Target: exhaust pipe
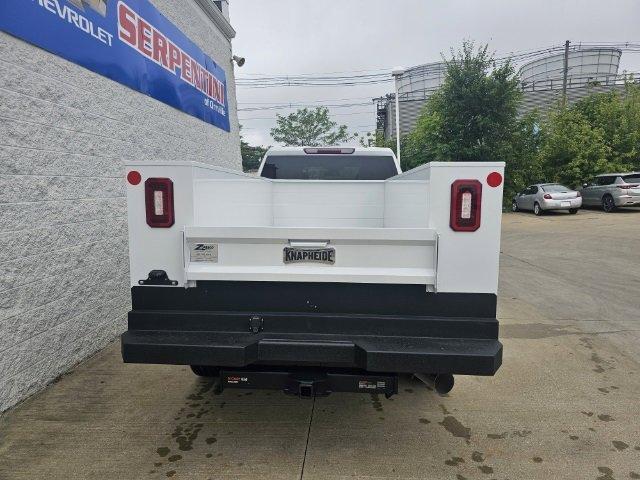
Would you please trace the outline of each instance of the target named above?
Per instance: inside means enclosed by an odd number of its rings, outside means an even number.
[[[454,385],[454,378],[452,374],[433,374],[415,373],[414,376],[428,386],[434,389],[437,393],[441,394],[445,394],[449,393],[452,389]]]

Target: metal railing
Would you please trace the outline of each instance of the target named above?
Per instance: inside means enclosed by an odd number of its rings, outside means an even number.
[[[577,75],[573,75],[567,78],[567,88],[572,88],[588,86],[608,86],[623,85],[627,83],[638,83],[640,77],[640,73],[612,74],[603,74]],[[538,91],[562,89],[564,81],[562,77],[558,77],[543,79],[530,82],[522,82],[521,87],[523,91]]]

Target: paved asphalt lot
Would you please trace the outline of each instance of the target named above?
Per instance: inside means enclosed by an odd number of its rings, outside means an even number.
[[[443,398],[407,377],[401,383],[401,393],[391,399],[359,394],[337,394],[312,401],[288,397],[278,392],[228,391],[214,396],[210,383],[197,379],[185,367],[122,365],[116,342],[47,389],[0,418],[0,479],[303,479],[390,478],[433,479],[640,479],[640,210],[610,214],[581,210],[578,215],[552,214],[537,218],[527,213],[504,215],[499,314],[505,351],[503,367],[494,378],[457,377],[454,392]]]

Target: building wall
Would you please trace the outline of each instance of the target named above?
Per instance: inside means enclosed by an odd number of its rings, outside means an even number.
[[[230,43],[195,0],[151,0],[156,7],[226,71],[231,127],[230,134],[162,103],[8,35],[0,33],[0,412],[11,407],[114,339],[126,326],[126,314],[130,307],[126,214],[123,161],[133,160],[190,160],[241,169],[240,147]]]

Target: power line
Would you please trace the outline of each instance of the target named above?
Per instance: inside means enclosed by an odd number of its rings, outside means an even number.
[[[342,87],[357,86],[371,84],[376,84],[389,83],[393,81],[392,77],[387,79],[370,80],[360,81],[341,81],[335,82],[315,81],[311,82],[295,81],[276,82],[254,83],[242,83],[238,82],[236,86],[251,89],[261,88],[284,87]]]
[[[373,111],[363,111],[359,112],[341,113],[331,114],[332,118],[334,116],[345,116],[358,115],[365,114],[370,115],[375,112]],[[273,116],[271,117],[257,117],[239,118],[240,121],[255,120],[273,120],[276,118]]]
[[[293,103],[286,104],[258,107],[239,108],[238,112],[262,111],[273,110],[278,110],[298,108],[309,108],[307,107],[317,108],[319,105],[299,104]],[[371,101],[367,102],[344,104],[327,104],[321,106],[334,109],[337,108],[350,108],[362,106],[367,106],[371,104]]]
[[[393,81],[388,70],[365,70],[350,72],[310,73],[291,75],[268,75],[254,74],[250,77],[239,76],[236,83],[240,87],[249,89],[291,87],[342,87],[389,83]],[[557,45],[535,50],[512,52],[506,55],[494,58],[494,65],[501,66],[508,62],[517,64],[555,53],[562,54],[564,46]],[[576,43],[571,47],[571,51],[577,51],[584,47],[591,48],[616,48],[623,51],[634,52],[640,51],[640,42],[582,42]],[[442,73],[442,62],[413,67],[417,69],[421,68],[425,79],[441,77]]]
[[[365,79],[377,78],[390,75],[388,72],[383,72],[374,74],[344,75],[306,74],[291,75],[263,76],[255,78],[244,78],[241,76],[237,77],[237,81],[252,81],[273,80],[282,81],[307,80],[311,79],[315,80],[319,80],[354,79],[354,78]]]
[[[307,103],[321,103],[328,102],[349,101],[362,100],[367,99],[367,100],[371,99],[370,95],[365,97],[357,97],[337,99],[329,99],[308,101]],[[283,104],[282,100],[277,102],[238,102],[239,105],[276,105]]]
[[[384,72],[389,72],[390,74],[390,69],[386,67],[381,67],[381,68],[362,70],[344,71],[324,72],[320,73],[323,75],[342,74],[361,73]],[[285,76],[288,74],[282,73],[277,74],[253,73],[243,73],[243,75],[252,76]],[[317,73],[302,73],[296,75],[301,76],[308,75],[310,76],[317,75]]]

